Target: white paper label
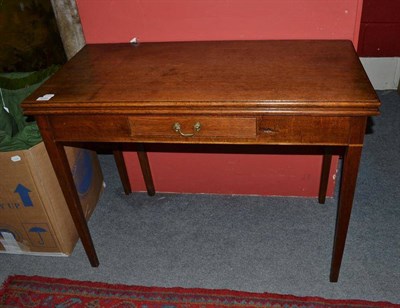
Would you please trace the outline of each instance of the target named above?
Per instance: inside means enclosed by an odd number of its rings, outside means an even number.
[[[11,161],[16,162],[21,161],[21,157],[17,155],[16,156],[12,156],[11,159]]]
[[[42,96],[37,98],[36,100],[39,101],[47,101],[51,99],[53,97],[54,97],[55,94],[46,94]]]
[[[21,252],[21,249],[18,243],[12,234],[8,232],[0,232],[0,234],[3,239],[0,238],[0,242],[1,242],[5,250],[9,252]]]

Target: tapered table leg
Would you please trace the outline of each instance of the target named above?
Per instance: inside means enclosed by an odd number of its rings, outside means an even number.
[[[113,153],[115,161],[123,188],[126,195],[128,195],[132,192],[130,182],[127,171],[124,158],[123,156],[123,152],[119,150],[114,150]]]
[[[324,204],[326,199],[327,189],[329,180],[330,168],[332,159],[332,155],[328,154],[324,154],[323,157],[322,167],[321,174],[319,191],[318,200],[320,204]]]
[[[98,258],[96,253],[86,220],[75,185],[64,147],[62,144],[54,142],[50,127],[47,122],[47,119],[44,115],[36,118],[38,124],[49,156],[56,175],[62,190],[74,223],[90,263],[93,267],[97,267],[99,264]]]
[[[141,169],[145,183],[148,195],[150,196],[154,196],[155,194],[155,189],[153,181],[150,167],[147,155],[147,152],[146,152],[143,144],[139,144],[137,153]]]
[[[351,213],[359,165],[363,146],[357,145],[355,146],[348,146],[345,151],[343,158],[343,162],[338,206],[337,213],[333,250],[330,276],[330,282],[337,282],[338,280],[345,244]]]

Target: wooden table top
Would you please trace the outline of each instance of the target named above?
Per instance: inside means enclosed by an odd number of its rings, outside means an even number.
[[[378,114],[379,101],[365,73],[350,41],[321,41],[291,40],[289,41],[240,41],[192,42],[142,43],[137,46],[129,44],[109,44],[87,45],[42,86],[23,103],[23,108],[27,114],[44,114],[73,112],[77,113],[94,112],[103,109],[118,112],[122,110],[177,108],[225,108],[229,109],[252,108],[261,112],[287,113],[293,110],[300,113],[334,113],[354,115],[373,115]],[[55,95],[49,101],[37,101],[37,98],[50,93]]]

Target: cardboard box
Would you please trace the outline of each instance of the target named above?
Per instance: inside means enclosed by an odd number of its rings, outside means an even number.
[[[78,239],[78,235],[43,142],[27,150],[8,152],[0,152],[0,252],[7,253],[46,255],[70,255]],[[97,203],[103,188],[103,178],[96,152],[66,146],[67,156],[70,164],[74,179],[86,218],[89,219]]]

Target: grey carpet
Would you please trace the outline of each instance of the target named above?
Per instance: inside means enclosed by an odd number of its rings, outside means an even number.
[[[354,298],[372,300],[386,300],[400,304],[400,98],[396,91],[380,91],[379,95],[383,103],[381,116],[374,118],[374,132],[366,137],[354,206],[341,272],[338,283],[329,283],[329,272],[337,198],[328,199],[326,205],[319,205],[316,199],[275,197],[171,194],[157,194],[154,198],[142,193],[135,193],[129,196],[123,194],[112,157],[108,155],[100,156],[107,187],[89,224],[100,261],[100,268],[91,268],[79,242],[71,257],[40,257],[0,254],[0,281],[12,274],[39,275],[76,279],[151,286],[218,288],[260,292],[270,292],[303,296],[309,295],[330,298]]]

